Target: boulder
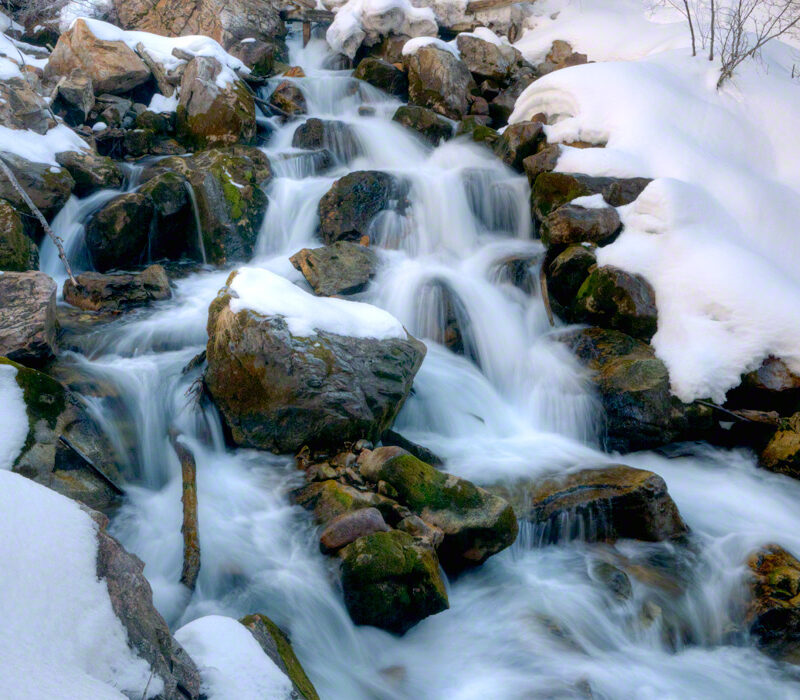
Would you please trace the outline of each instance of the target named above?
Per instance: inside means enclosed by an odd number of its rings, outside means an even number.
[[[404,101],[408,99],[408,80],[405,73],[394,65],[378,58],[366,57],[358,64],[352,76],[366,82]]]
[[[523,159],[523,169],[528,179],[530,185],[532,188],[536,179],[541,173],[553,171],[555,168],[562,151],[562,146],[559,144],[552,144],[545,147],[540,151]]]
[[[0,81],[0,125],[11,129],[26,130],[31,130],[38,134],[45,134],[55,123],[48,109],[45,101],[32,87],[27,79],[20,77],[9,77]]]
[[[359,490],[351,486],[330,478],[312,483],[295,492],[294,499],[297,504],[313,512],[315,522],[320,525],[324,525],[342,516],[362,509],[375,508],[385,517],[390,517],[386,509],[386,499],[382,499],[379,495],[371,492]]]
[[[241,624],[248,628],[265,653],[291,680],[298,698],[305,700],[319,700],[319,696],[295,654],[290,641],[277,625],[267,616],[260,614],[252,614],[240,619]]]
[[[657,312],[655,292],[650,284],[640,275],[632,274],[612,266],[601,266],[592,270],[577,292],[573,307],[576,319],[594,325],[617,330],[645,341],[649,341],[657,330]]]
[[[609,465],[550,477],[534,482],[527,494],[527,504],[520,516],[536,525],[536,538],[541,544],[557,543],[566,540],[580,539],[591,542],[611,542],[625,538],[655,542],[686,535],[688,530],[667,490],[664,480],[655,473],[622,465]]]
[[[496,44],[467,33],[461,33],[456,38],[456,42],[461,59],[478,82],[487,79],[502,82],[507,79],[515,64],[522,59],[520,52],[509,44]]]
[[[98,531],[97,570],[98,579],[105,581],[113,610],[127,631],[128,644],[136,654],[150,665],[154,673],[164,681],[164,689],[159,696],[165,700],[198,700],[205,695],[201,693],[201,678],[193,661],[171,634],[168,625],[154,607],[151,588],[143,573],[144,563],[135,556],[129,553],[101,527]]]
[[[758,368],[744,375],[740,385],[727,393],[726,400],[726,407],[759,409],[764,410],[776,410],[783,415],[790,415],[800,410],[800,375],[789,367],[785,361],[778,357],[768,355]]]
[[[148,180],[139,188],[139,192],[149,197],[154,205],[154,223],[149,243],[150,259],[166,258],[172,260],[178,260],[185,257],[202,262],[202,252],[194,214],[190,199],[191,186],[184,175],[170,170],[166,170]]]
[[[589,274],[591,268],[597,265],[596,255],[589,245],[571,245],[559,254],[546,268],[548,284],[548,289],[551,299],[556,301],[562,308],[559,315],[564,317],[568,321],[572,319],[571,309],[576,295]]]
[[[39,251],[35,243],[24,233],[23,224],[20,214],[5,200],[0,199],[0,270],[22,272],[39,269]]]
[[[77,286],[68,279],[64,285],[64,301],[85,310],[94,311],[120,310],[145,305],[153,301],[171,298],[169,279],[163,267],[159,265],[152,265],[138,273],[124,273],[102,274],[94,272],[86,272],[76,276]]]
[[[355,510],[338,516],[329,522],[320,535],[320,548],[322,552],[327,554],[335,552],[359,538],[378,532],[387,532],[391,530],[378,509],[371,507]]]
[[[310,150],[327,150],[343,163],[347,163],[362,154],[362,149],[353,129],[349,124],[336,120],[323,120],[316,118],[310,118],[298,127],[293,134],[292,143],[293,147]]]
[[[358,539],[341,550],[344,600],[351,617],[356,624],[373,625],[401,635],[424,618],[447,609],[449,604],[446,590],[433,549],[417,543],[412,536],[402,531],[395,530],[390,532],[379,532]]]
[[[0,355],[21,363],[33,365],[41,365],[52,359],[56,352],[56,334],[57,330],[56,309],[56,283],[46,274],[36,271],[29,272],[3,272],[0,276]]]
[[[107,93],[104,93],[97,96],[94,104],[90,113],[90,119],[105,123],[109,127],[122,127],[126,116],[131,110],[133,106],[133,100]]]
[[[796,664],[800,663],[800,561],[782,547],[773,544],[764,547],[751,555],[747,562],[752,574],[750,585],[751,599],[746,616],[750,632],[764,652],[782,661]]]
[[[537,66],[537,70],[540,75],[545,75],[551,72],[565,68],[578,65],[586,64],[588,59],[586,54],[574,52],[571,45],[567,42],[562,40],[555,40],[543,63]]]
[[[86,226],[86,246],[95,269],[103,273],[112,269],[123,269],[137,266],[146,259],[147,245],[154,212],[152,200],[146,195],[140,192],[132,192],[117,196],[95,213]]]
[[[712,410],[699,404],[684,405],[671,394],[667,368],[649,345],[618,331],[598,328],[583,328],[564,333],[557,338],[570,348],[578,360],[590,370],[590,378],[596,389],[604,411],[605,423],[604,447],[609,450],[624,452],[658,447],[680,439],[699,439],[714,426]]]
[[[403,57],[404,66],[408,75],[409,87],[409,98],[412,103],[427,107],[444,116],[454,119],[461,119],[468,111],[467,96],[476,86],[467,66],[448,51],[431,46],[425,46],[412,53]]]
[[[537,153],[540,148],[546,144],[546,139],[541,122],[527,121],[507,126],[497,141],[495,148],[497,155],[509,166],[521,172],[523,168],[523,160]]]
[[[438,146],[442,141],[450,139],[454,134],[453,124],[430,109],[415,105],[403,105],[397,109],[392,120],[407,128],[418,132],[424,140],[434,146]]]
[[[138,55],[122,41],[109,41],[97,38],[83,19],[77,19],[67,31],[61,34],[44,70],[45,78],[54,80],[62,76],[70,76],[75,69],[80,69],[91,78],[95,94],[107,93],[120,94],[126,93],[149,80],[151,73],[149,69]]]
[[[761,466],[771,471],[783,474],[800,480],[800,411],[785,419],[781,419],[779,427],[761,453],[759,462]]]
[[[651,181],[646,178],[633,178],[593,177],[581,174],[554,172],[541,172],[532,185],[531,200],[533,218],[540,222],[552,211],[578,197],[602,194],[606,202],[613,207],[631,204]]]
[[[313,448],[325,448],[364,437],[374,441],[389,427],[408,396],[412,383],[425,355],[425,346],[412,337],[356,338],[323,331],[304,336],[293,335],[282,315],[263,315],[248,309],[233,311],[230,304],[236,293],[231,288],[237,273],[233,273],[209,309],[206,384],[236,444],[281,452],[294,452],[306,445]],[[315,298],[298,289],[297,304],[313,304]],[[359,307],[342,309],[340,313],[357,313]]]
[[[256,133],[255,104],[252,96],[241,80],[220,77],[224,67],[213,57],[195,56],[186,66],[181,81],[179,103],[177,109],[177,134],[183,142],[197,150],[217,146],[229,145],[240,142],[248,144],[254,141]]]
[[[75,184],[70,174],[65,170],[46,163],[36,163],[11,153],[2,153],[2,157],[23,189],[48,221],[52,220],[69,198]],[[0,198],[9,201],[18,211],[28,214],[29,210],[23,199],[4,175],[0,172]]]
[[[75,68],[58,83],[57,93],[52,105],[53,111],[64,119],[66,123],[72,126],[80,126],[85,122],[94,105],[94,88],[91,77],[80,68]]]
[[[268,105],[276,111],[278,115],[287,120],[307,113],[307,106],[306,101],[301,89],[295,84],[288,80],[283,80],[275,89],[269,98]]]
[[[373,483],[384,481],[396,490],[398,500],[428,523],[440,529],[445,535],[437,553],[441,562],[447,572],[457,572],[467,567],[478,565],[494,554],[511,545],[516,538],[518,531],[517,520],[512,508],[506,501],[463,479],[440,471],[425,463],[398,447],[379,447],[372,451],[364,451],[359,459],[359,469],[363,477]]]
[[[532,72],[530,73],[523,73],[514,79],[508,87],[500,92],[496,97],[492,98],[489,104],[489,111],[493,124],[498,127],[505,125],[513,112],[517,100],[525,89],[536,79],[537,75]]]
[[[290,258],[294,267],[302,273],[316,294],[320,296],[331,296],[357,293],[363,291],[375,273],[378,265],[378,257],[374,251],[367,247],[348,241],[339,240],[328,246],[312,249],[303,249]]]
[[[491,148],[495,148],[501,137],[496,130],[488,126],[488,119],[482,117],[470,115],[464,118],[459,124],[456,131],[456,135],[468,135],[475,143],[482,143]]]
[[[621,226],[621,221],[616,209],[609,206],[589,208],[572,204],[565,204],[546,216],[538,230],[542,241],[548,248],[553,247],[560,248],[574,244],[586,242],[601,245],[611,242],[620,230]]]
[[[239,59],[250,69],[253,76],[264,77],[270,77],[276,73],[277,64],[288,61],[288,53],[283,42],[257,40],[252,38],[246,38],[233,44],[227,49],[228,53]]]
[[[121,188],[124,177],[120,168],[111,158],[98,155],[90,151],[77,152],[69,151],[56,154],[56,160],[72,177],[75,183],[73,192],[79,197],[85,197],[100,189],[116,189]]]
[[[0,365],[11,366],[16,369],[15,379],[23,394],[28,420],[28,433],[23,447],[13,466],[13,470],[72,499],[77,500],[94,509],[107,510],[117,503],[121,492],[118,487],[121,479],[115,455],[107,438],[86,412],[80,399],[50,376],[0,357]]]
[[[320,235],[325,243],[330,244],[340,240],[359,240],[370,233],[370,225],[376,215],[385,210],[395,210],[403,214],[408,203],[407,198],[409,187],[407,182],[387,173],[375,171],[355,171],[334,182],[332,187],[321,199],[319,204],[320,226]]]

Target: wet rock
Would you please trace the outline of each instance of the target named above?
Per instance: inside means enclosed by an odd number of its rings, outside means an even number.
[[[506,124],[508,120],[513,112],[516,101],[525,89],[538,77],[532,73],[523,73],[512,82],[509,87],[503,90],[489,102],[489,110],[492,122],[497,128]]]
[[[408,80],[405,73],[394,65],[378,58],[368,57],[360,61],[352,76],[364,81],[404,101],[408,99]]]
[[[102,527],[98,530],[97,577],[106,584],[114,613],[120,620],[127,631],[128,643],[138,656],[147,661],[157,676],[163,679],[165,687],[160,696],[167,700],[199,700],[201,696],[201,679],[195,664],[176,640],[170,634],[169,627],[153,605],[152,590],[143,573],[144,564],[135,556],[129,553],[112,537]]]
[[[543,221],[539,229],[539,233],[543,243],[548,247],[561,247],[579,243],[586,242],[602,245],[612,241],[621,228],[621,222],[616,209],[612,207],[589,208],[572,204],[565,204],[549,214]]]
[[[252,75],[262,77],[269,77],[275,74],[278,63],[288,61],[288,56],[283,42],[269,42],[250,38],[246,38],[235,43],[228,48],[228,53],[239,59],[250,69]]]
[[[640,275],[632,274],[611,266],[601,266],[592,270],[579,289],[574,302],[574,313],[576,318],[587,323],[621,331],[636,338],[649,341],[657,330],[657,313],[655,293],[651,285]]]
[[[667,490],[664,480],[655,473],[622,465],[610,465],[551,477],[534,482],[529,493],[530,507],[522,517],[537,525],[537,537],[545,544],[566,540],[579,539],[594,542],[612,542],[624,538],[648,541],[660,541],[684,535],[688,530]]]
[[[467,116],[460,122],[456,131],[456,135],[468,135],[475,143],[482,143],[491,148],[494,148],[500,140],[500,135],[493,129],[487,125],[488,119],[476,116]]]
[[[319,204],[320,226],[320,235],[325,243],[330,244],[340,240],[357,241],[370,233],[370,225],[376,215],[385,210],[393,209],[402,214],[407,206],[408,183],[390,174],[376,171],[357,171],[340,178],[322,198]]]
[[[303,249],[290,258],[294,267],[302,273],[316,294],[320,296],[333,296],[343,294],[351,294],[363,291],[375,273],[378,265],[378,256],[370,248],[348,241],[337,241],[331,245],[313,249]]]
[[[572,316],[570,311],[576,295],[589,274],[591,268],[597,264],[596,255],[589,246],[579,245],[571,245],[558,255],[549,265],[547,269],[548,288],[551,298],[556,300],[563,310],[559,315],[568,317],[564,320],[570,320]]]
[[[613,596],[619,600],[630,600],[632,597],[632,588],[630,580],[628,576],[625,572],[613,565],[607,562],[594,560],[591,564],[589,571],[590,577],[595,581],[607,589]]]
[[[602,194],[606,202],[614,208],[633,202],[650,182],[648,178],[631,178],[593,177],[581,174],[554,172],[543,172],[538,175],[532,187],[531,200],[533,217],[540,222],[552,211],[578,197]]]
[[[140,129],[129,129],[124,131],[123,144],[126,155],[133,158],[139,158],[145,155],[152,153],[153,150],[155,137],[152,131]]]
[[[164,171],[148,180],[140,187],[139,192],[149,197],[154,206],[154,220],[148,245],[151,259],[163,259],[178,260],[185,257],[202,262],[202,254],[199,236],[189,196],[189,183],[184,175],[171,171]]]
[[[521,172],[523,168],[523,159],[535,154],[546,143],[546,139],[541,122],[526,121],[510,125],[503,131],[496,145],[496,151],[499,157],[509,166]]]
[[[442,115],[454,119],[461,119],[468,111],[467,94],[477,87],[466,65],[449,52],[432,46],[425,46],[413,53],[402,58],[408,77],[410,102],[429,108]]]
[[[20,77],[11,77],[0,81],[0,125],[13,129],[29,129],[39,134],[45,134],[55,123],[50,114],[45,101],[33,88],[27,79]],[[34,85],[39,81],[32,81]]]
[[[385,508],[382,504],[382,499],[376,494],[370,492],[362,491],[330,478],[309,484],[294,494],[294,499],[297,504],[313,512],[316,524],[326,524],[336,518],[358,510],[375,507],[386,517]]]
[[[77,500],[94,509],[107,510],[118,501],[120,493],[114,484],[119,484],[121,480],[114,452],[103,433],[85,411],[80,399],[50,376],[0,357],[0,364],[13,366],[16,370],[16,382],[22,390],[28,418],[28,433],[23,447],[13,466],[13,470],[72,499]]]
[[[253,614],[240,619],[241,624],[248,628],[253,636],[267,655],[291,680],[298,697],[307,700],[319,700],[319,696],[295,654],[290,641],[277,625],[267,616],[260,614]]]
[[[131,109],[133,105],[133,101],[126,98],[111,94],[99,94],[90,113],[90,119],[100,121],[104,123],[109,127],[118,127],[122,126],[125,117]]]
[[[87,119],[94,104],[94,91],[91,77],[80,68],[76,68],[58,85],[57,94],[52,106],[55,113],[63,118],[68,125],[75,126],[82,125]]]
[[[522,59],[520,52],[509,44],[495,44],[470,34],[462,33],[456,37],[457,46],[462,60],[477,81],[489,79],[503,82],[508,77],[517,61]]]
[[[102,274],[94,272],[85,272],[76,277],[77,287],[68,279],[64,285],[64,300],[68,303],[83,309],[92,311],[107,310],[120,310],[145,305],[153,301],[171,298],[169,280],[163,267],[159,265],[152,265],[139,273],[124,273]]]
[[[54,167],[49,164],[33,162],[14,154],[2,153],[4,160],[21,186],[48,221],[52,220],[68,199],[75,184],[71,176],[65,169]],[[9,201],[19,212],[30,213],[24,201],[4,175],[0,172],[0,198]]]
[[[354,158],[362,154],[362,149],[352,127],[344,122],[333,120],[323,120],[315,118],[311,118],[299,126],[293,134],[292,143],[293,147],[311,150],[319,150],[326,149],[342,162],[347,163]]]
[[[540,75],[545,75],[554,71],[573,66],[585,64],[588,62],[587,55],[579,53],[573,51],[572,47],[568,42],[561,40],[555,40],[552,45],[551,49],[543,63],[537,66],[537,70]]]
[[[7,271],[25,272],[31,270],[38,270],[39,264],[39,254],[38,247],[24,232],[21,216],[7,201],[0,199],[0,270]]]
[[[392,446],[399,447],[406,451],[418,459],[434,467],[438,467],[444,464],[443,460],[431,450],[423,446],[413,442],[394,430],[389,429],[382,434],[381,439],[382,446]]]
[[[401,635],[424,618],[447,609],[449,605],[446,591],[433,550],[417,542],[407,533],[395,530],[390,532],[380,532],[360,538],[342,550],[342,581],[345,603],[352,619],[356,624],[373,625]]]
[[[0,355],[21,363],[37,366],[43,364],[52,358],[56,352],[56,283],[44,273],[35,272],[3,272],[0,276]]]
[[[441,472],[398,447],[380,447],[368,453],[363,453],[359,459],[360,472],[370,482],[386,481],[398,492],[398,500],[428,523],[442,530],[445,536],[437,553],[446,571],[454,572],[480,564],[492,555],[511,545],[516,538],[518,530],[517,521],[512,508],[506,501],[461,478]]]
[[[147,243],[154,212],[152,200],[140,191],[121,195],[113,199],[102,208],[91,218],[86,227],[86,246],[95,269],[103,273],[114,268],[121,269],[134,267],[145,259]]]
[[[800,411],[789,417],[780,421],[780,427],[771,438],[760,456],[760,465],[768,470],[795,478],[800,478]]]
[[[220,88],[219,77],[223,67],[215,58],[197,56],[188,63],[181,79],[179,103],[177,109],[177,132],[180,140],[196,149],[230,145],[240,142],[247,144],[253,143],[256,134],[255,105],[253,98],[242,81],[237,79]]]
[[[275,89],[269,99],[269,106],[275,109],[276,113],[285,119],[289,119],[300,116],[307,113],[307,106],[305,98],[300,88],[295,84],[288,80],[284,80]]]
[[[750,631],[763,651],[780,660],[796,664],[800,663],[800,562],[794,556],[778,545],[767,545],[750,556],[747,563],[753,575],[751,582],[752,599],[747,612],[746,619],[750,627]]]
[[[320,548],[323,553],[332,553],[349,544],[359,538],[378,532],[387,532],[391,530],[385,522],[379,510],[371,507],[355,510],[338,516],[329,522],[320,535]]]
[[[777,357],[768,356],[757,369],[744,375],[740,386],[728,392],[726,399],[726,407],[766,410],[777,410],[784,416],[800,411],[800,374],[792,371],[785,361]]]
[[[452,123],[442,117],[432,110],[424,107],[413,105],[403,105],[394,113],[393,120],[407,128],[418,132],[424,140],[434,146],[438,146],[441,141],[451,139],[454,130]]]
[[[562,148],[559,144],[550,144],[534,155],[530,155],[523,159],[523,167],[529,182],[532,187],[537,177],[544,172],[549,172],[554,170],[561,154]]]
[[[81,198],[101,189],[116,189],[122,186],[123,174],[120,168],[111,158],[98,155],[90,151],[79,152],[69,151],[56,154],[56,161],[69,172],[75,182],[74,193]]]
[[[45,68],[45,79],[56,79],[61,76],[71,76],[73,69],[80,69],[91,78],[95,93],[123,94],[146,82],[151,74],[149,69],[134,51],[121,41],[108,41],[96,38],[83,19],[78,19],[67,31],[61,34]]]
[[[657,447],[681,439],[698,439],[714,426],[711,410],[701,405],[685,405],[671,394],[667,368],[649,345],[618,331],[598,328],[587,328],[565,332],[558,339],[569,347],[580,362],[590,369],[590,378],[595,386],[604,411],[606,425],[604,442],[606,449],[623,452]]]
[[[230,309],[231,289],[226,285],[212,303],[209,310],[206,384],[237,444],[283,452],[295,452],[304,445],[322,448],[365,437],[374,441],[389,427],[409,394],[414,377],[425,355],[425,346],[412,337],[382,339],[354,338],[321,331],[308,337],[292,336],[283,316],[264,316],[245,309],[236,314]]]

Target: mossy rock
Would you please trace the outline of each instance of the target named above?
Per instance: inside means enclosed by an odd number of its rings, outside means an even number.
[[[21,272],[39,269],[39,251],[35,243],[24,233],[22,219],[20,215],[10,203],[5,200],[0,199],[0,270]]]
[[[612,208],[632,203],[652,180],[644,178],[629,178],[595,177],[582,174],[544,171],[538,174],[532,185],[531,194],[531,207],[533,218],[540,222],[556,209],[578,197],[600,194]]]
[[[451,122],[430,109],[415,105],[403,105],[397,109],[392,119],[401,125],[416,132],[427,142],[433,146],[437,146],[443,141],[450,139],[453,135],[454,128]]]
[[[124,177],[120,168],[111,158],[86,151],[78,152],[70,151],[56,154],[56,161],[69,172],[75,182],[74,193],[79,197],[85,197],[101,189],[115,189],[121,187]]]
[[[572,317],[570,311],[575,297],[592,268],[596,265],[597,259],[592,247],[581,245],[571,245],[553,259],[547,267],[548,290],[552,300],[556,301],[563,310],[559,315],[569,321]]]
[[[268,617],[262,614],[252,614],[241,619],[240,623],[249,629],[251,633],[267,655],[291,680],[298,697],[308,700],[319,700],[319,696],[298,659],[288,638],[276,624]]]
[[[114,269],[128,269],[136,266],[145,260],[150,229],[154,214],[153,201],[146,195],[140,192],[130,192],[118,196],[111,200],[91,217],[86,227],[86,245],[94,267],[98,272],[104,272]]]
[[[433,550],[415,541],[413,537],[402,531],[395,530],[388,532],[378,532],[358,539],[341,550],[342,566],[342,581],[345,603],[355,624],[373,625],[401,635],[424,618],[447,609],[449,605],[445,584],[440,574],[437,558]]]
[[[501,137],[496,130],[481,122],[480,118],[473,116],[467,116],[460,122],[456,132],[456,136],[467,135],[476,143],[482,143],[490,147],[494,147]]]
[[[782,420],[780,428],[776,431],[761,454],[760,459],[760,465],[768,470],[795,478],[800,480],[800,411],[786,419]]]

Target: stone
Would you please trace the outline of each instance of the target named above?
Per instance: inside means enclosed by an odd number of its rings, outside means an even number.
[[[362,509],[376,507],[384,517],[388,517],[384,503],[378,495],[367,491],[361,491],[353,487],[330,478],[320,481],[314,482],[300,489],[294,495],[294,499],[297,504],[313,512],[316,523],[322,525],[326,524],[340,516]]]
[[[497,131],[488,126],[488,119],[483,117],[470,115],[466,117],[460,122],[456,131],[456,135],[468,135],[475,143],[483,143],[490,148],[494,148],[501,138]]]
[[[55,124],[44,100],[33,88],[31,82],[34,86],[38,81],[32,78],[10,77],[0,81],[0,125],[17,130],[28,129],[43,135]]]
[[[790,415],[800,410],[800,373],[793,371],[783,359],[773,356],[767,356],[758,368],[744,375],[739,386],[729,391],[726,396],[726,407],[759,409],[764,410],[777,410],[783,415]]]
[[[589,274],[592,267],[596,266],[597,260],[592,247],[578,244],[569,246],[550,262],[546,269],[547,271],[548,289],[551,299],[556,301],[563,309],[559,315],[566,316],[569,321],[572,316],[570,312],[576,295]]]
[[[779,428],[775,432],[760,455],[759,465],[769,470],[795,478],[800,480],[800,411],[785,419],[781,419]]]
[[[387,173],[375,171],[356,171],[348,174],[334,182],[331,188],[321,199],[319,204],[320,226],[320,236],[327,245],[340,240],[359,240],[365,235],[369,236],[371,222],[381,211],[394,210],[403,215],[408,204],[407,197],[409,186],[407,182]]]
[[[530,121],[524,121],[507,126],[497,141],[495,148],[497,155],[508,165],[518,171],[522,172],[524,159],[536,153],[542,146],[546,145],[546,137],[543,130],[543,126],[540,122]]]
[[[117,196],[95,213],[86,226],[86,246],[95,269],[101,272],[106,272],[112,269],[123,269],[137,266],[146,259],[148,237],[154,214],[153,202],[148,196],[140,192],[132,192]]]
[[[800,561],[782,547],[772,544],[759,549],[750,556],[747,563],[752,575],[750,586],[751,599],[746,615],[750,633],[757,641],[762,651],[782,661],[796,664],[800,663]]]
[[[477,87],[466,65],[449,52],[432,46],[425,46],[402,58],[408,77],[410,102],[430,109],[446,117],[453,119],[461,119],[468,111],[467,94]]]
[[[111,94],[105,93],[97,96],[89,116],[91,120],[96,120],[104,123],[111,128],[123,126],[124,119],[131,109],[133,105],[133,101],[129,99]]]
[[[220,88],[219,77],[223,67],[215,58],[196,56],[186,65],[181,82],[176,126],[179,139],[196,150],[239,143],[249,144],[254,142],[256,134],[255,102],[242,80],[236,79]]]
[[[542,222],[539,231],[542,242],[548,247],[562,248],[569,245],[586,242],[601,245],[611,243],[621,229],[621,221],[616,209],[612,207],[585,207],[568,203],[551,212]]]
[[[633,178],[593,177],[581,174],[554,172],[541,172],[532,185],[531,200],[533,218],[540,222],[552,211],[578,197],[601,194],[610,206],[616,207],[632,203],[652,180],[645,178]]]
[[[117,486],[121,481],[118,463],[113,449],[102,431],[86,412],[80,399],[49,375],[0,357],[0,364],[13,366],[16,370],[15,380],[23,393],[28,422],[28,431],[24,445],[12,468],[16,472],[87,506],[99,510],[107,510],[118,504],[121,492]]]
[[[45,68],[45,79],[56,79],[61,76],[71,76],[73,69],[80,69],[91,78],[95,94],[107,93],[116,94],[126,93],[149,80],[151,73],[140,57],[122,41],[108,41],[96,38],[84,19],[77,19],[67,31],[61,34]]]
[[[278,115],[287,120],[307,113],[307,106],[305,98],[300,88],[295,84],[288,80],[283,80],[275,89],[269,98],[268,105],[276,110]]]
[[[292,143],[293,147],[310,150],[327,150],[341,162],[346,164],[363,153],[361,146],[353,129],[349,124],[336,120],[324,120],[316,118],[310,118],[298,127],[293,134]]]
[[[64,285],[64,300],[68,303],[83,309],[91,311],[121,310],[146,305],[153,301],[171,298],[169,279],[163,267],[159,265],[152,265],[139,273],[123,273],[104,274],[93,272],[83,272],[76,277],[77,287],[68,278]]]
[[[128,157],[137,158],[150,154],[152,152],[154,144],[154,134],[151,130],[137,129],[126,129],[124,133],[123,142],[124,151]]]
[[[360,472],[369,482],[385,481],[398,492],[397,499],[429,524],[441,529],[445,536],[437,552],[445,571],[454,572],[483,563],[487,558],[511,545],[516,538],[518,531],[517,520],[512,508],[507,502],[464,479],[439,471],[398,447],[380,447],[370,452],[362,452],[359,461]]]
[[[306,444],[313,449],[337,446],[363,437],[375,441],[392,422],[408,396],[412,383],[425,355],[425,346],[412,337],[382,339],[352,338],[322,331],[308,337],[291,335],[284,317],[261,315],[246,309],[235,314],[230,308],[231,290],[225,285],[209,308],[206,384],[236,444],[281,452],[295,452]]]
[[[23,223],[20,215],[8,201],[0,199],[0,270],[5,271],[25,272],[32,270],[38,270],[39,264],[39,254],[38,247],[24,232]]]
[[[506,80],[516,62],[522,58],[520,52],[509,44],[495,44],[468,33],[457,34],[456,42],[461,58],[477,82],[488,79],[502,82]]]
[[[252,75],[260,77],[269,77],[275,74],[278,63],[288,61],[288,54],[285,50],[285,44],[281,42],[269,41],[249,38],[236,42],[227,49],[229,53],[243,62],[251,71]]]
[[[453,136],[454,132],[452,123],[432,110],[427,108],[415,105],[404,105],[399,107],[393,116],[393,121],[397,122],[407,128],[418,132],[422,139],[434,147]]]
[[[489,110],[492,122],[497,128],[506,124],[512,113],[517,100],[522,93],[538,76],[534,73],[525,73],[517,77],[507,88],[503,90],[489,102]]]
[[[67,170],[55,167],[49,164],[33,162],[13,154],[3,152],[2,157],[22,188],[48,221],[52,220],[68,199],[74,187],[75,182]],[[0,172],[0,199],[4,199],[11,203],[17,211],[26,214],[31,213],[23,199],[5,176]]]
[[[241,624],[248,628],[265,653],[291,680],[297,697],[307,700],[319,700],[319,696],[296,656],[288,637],[282,631],[270,618],[262,614],[252,614],[240,619]]]
[[[101,156],[90,151],[69,151],[56,154],[56,161],[69,172],[74,181],[74,193],[79,197],[83,198],[101,189],[118,189],[122,187],[124,176],[119,166],[110,158],[106,156]]]
[[[358,509],[338,516],[330,521],[320,535],[320,548],[322,552],[327,554],[335,552],[359,538],[378,532],[387,532],[391,530],[385,522],[379,510],[372,507]]]
[[[446,610],[449,606],[447,594],[433,549],[415,542],[414,538],[405,532],[396,530],[389,532],[379,532],[358,539],[341,550],[342,566],[342,582],[345,604],[355,624],[376,626],[396,634],[402,634],[426,617]]]
[[[191,186],[184,175],[170,170],[166,170],[148,180],[139,188],[139,192],[149,197],[154,207],[154,220],[148,245],[151,259],[157,260],[163,258],[174,260],[189,258],[199,262],[203,260],[199,237],[189,194]]]
[[[537,70],[540,75],[545,75],[554,71],[573,66],[585,64],[588,62],[587,54],[578,53],[573,51],[572,47],[568,42],[561,40],[555,40],[552,45],[551,49],[543,63],[537,66]]]
[[[354,72],[352,77],[362,80],[379,89],[404,101],[408,100],[408,81],[405,72],[388,62],[379,58],[367,57],[360,61]]]
[[[63,118],[68,125],[75,126],[80,126],[86,121],[94,104],[94,89],[91,77],[80,68],[76,68],[58,84],[56,97],[52,106],[55,113]]]
[[[0,276],[0,355],[27,365],[40,366],[53,358],[56,353],[56,297],[57,285],[51,278],[42,272],[33,271],[29,272],[3,272]]]
[[[540,151],[534,155],[530,155],[523,159],[523,169],[527,177],[531,188],[539,174],[545,172],[549,172],[554,170],[562,151],[562,146],[559,144],[552,144],[545,147]]]
[[[423,446],[413,442],[401,434],[391,429],[389,429],[382,434],[381,439],[382,446],[393,446],[402,448],[418,459],[426,463],[435,467],[441,467],[444,463],[443,459],[436,454],[431,450]]]
[[[655,473],[618,464],[552,476],[534,482],[527,494],[529,504],[520,516],[536,525],[536,540],[544,544],[557,543],[567,540],[579,539],[591,542],[614,542],[619,539],[632,539],[654,542],[680,537],[688,532],[663,479]]]
[[[657,312],[655,292],[650,284],[641,275],[633,274],[612,266],[600,266],[592,270],[578,291],[573,305],[574,315],[578,320],[605,328],[617,330],[644,341],[649,341],[657,330]]]
[[[379,263],[377,254],[369,248],[349,241],[338,241],[328,246],[312,249],[303,249],[290,258],[294,267],[301,272],[316,294],[320,296],[330,296],[352,294],[363,291],[376,271]]]

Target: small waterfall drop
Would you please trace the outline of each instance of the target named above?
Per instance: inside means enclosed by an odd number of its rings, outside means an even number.
[[[204,242],[202,224],[196,196],[194,188],[188,180],[185,180],[184,183],[192,208],[197,240],[198,250],[200,254],[202,263],[207,265],[207,260]]]

